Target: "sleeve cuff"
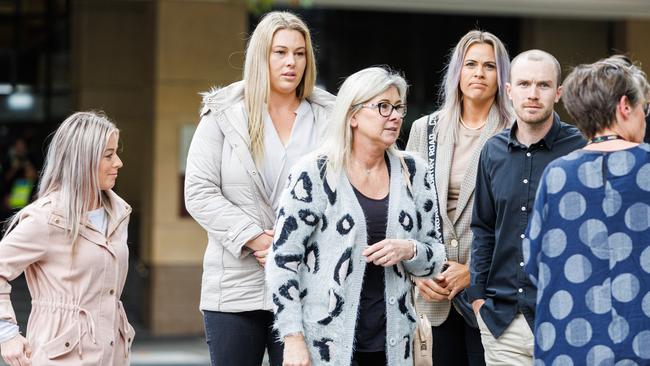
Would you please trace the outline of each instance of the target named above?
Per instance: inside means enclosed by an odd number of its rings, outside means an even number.
[[[3,343],[12,339],[17,335],[19,334],[19,327],[15,324],[11,322],[2,320],[0,320],[0,343]]]
[[[474,285],[465,289],[470,304],[474,301],[480,299],[484,299],[485,297],[485,290],[484,286]]]
[[[256,224],[252,222],[248,222],[242,227],[231,227],[226,234],[226,239],[224,242],[224,246],[237,258],[243,258],[251,252],[244,246],[248,241],[258,236],[264,232],[264,230]]]
[[[303,334],[304,336],[304,331],[303,327],[299,324],[289,324],[291,325],[287,325],[277,328],[280,342],[284,342],[284,337],[291,335]]]

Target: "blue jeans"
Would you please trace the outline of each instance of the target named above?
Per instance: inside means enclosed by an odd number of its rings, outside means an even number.
[[[232,313],[204,311],[204,319],[206,335],[212,366],[258,366],[262,363],[265,349],[268,349],[270,366],[282,366],[283,346],[277,339],[277,333],[272,330],[273,314],[268,311],[259,310],[246,312]]]

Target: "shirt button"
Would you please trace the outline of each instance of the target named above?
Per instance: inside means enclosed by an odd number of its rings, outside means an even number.
[[[390,305],[391,305],[395,304],[396,300],[395,297],[390,297],[388,301]]]
[[[519,293],[523,293],[523,289],[521,288],[519,288],[518,291]]]
[[[519,263],[520,267],[524,267],[524,262],[521,262]],[[523,290],[519,289],[520,292],[523,292],[521,291]]]
[[[458,245],[458,240],[454,239],[452,239],[451,242],[451,246],[453,247],[457,247]]]
[[[396,340],[394,338],[390,338],[389,343],[391,346],[395,346],[396,344]]]
[[[526,152],[526,156],[529,157],[532,155],[529,151],[527,154]]]
[[[522,233],[520,236],[521,239],[524,239],[525,237],[524,233],[523,235]]]
[[[113,346],[114,345],[114,341],[110,341],[110,346]]]
[[[112,288],[109,292],[110,295],[114,295],[115,292]]]
[[[526,184],[528,183],[528,179],[523,179],[523,183]]]
[[[67,341],[65,344],[65,347],[69,347],[70,345],[69,341],[68,343]]]
[[[250,173],[253,175],[256,175],[257,173],[258,172],[254,170]]]
[[[522,206],[521,209],[521,211],[526,211],[526,207],[524,206]]]

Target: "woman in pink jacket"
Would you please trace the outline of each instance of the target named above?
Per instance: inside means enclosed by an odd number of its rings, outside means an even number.
[[[127,229],[131,208],[112,191],[122,162],[117,155],[119,131],[105,116],[90,112],[78,112],[67,118],[56,131],[49,147],[38,190],[38,199],[17,213],[9,223],[6,234],[0,243],[0,349],[4,359],[10,366],[41,365],[128,365],[130,348],[135,332],[128,322],[122,304],[119,300],[126,277],[128,264]],[[19,333],[10,299],[11,287],[8,283],[25,271],[32,300],[32,308],[27,327],[26,339]]]

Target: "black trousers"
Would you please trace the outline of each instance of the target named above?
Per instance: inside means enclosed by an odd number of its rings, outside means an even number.
[[[433,333],[433,365],[438,366],[485,366],[484,351],[481,340],[480,331],[467,325],[463,318],[452,306],[449,316],[446,321],[439,325],[432,327]]]
[[[384,351],[379,352],[354,352],[353,358],[351,366],[383,366],[387,364],[386,355]]]
[[[277,341],[277,334],[272,330],[273,314],[268,311],[259,310],[246,312],[232,313],[204,311],[204,319],[206,338],[208,344],[212,366],[258,366],[262,364],[265,349],[268,349],[270,366],[282,366],[283,344]]]

